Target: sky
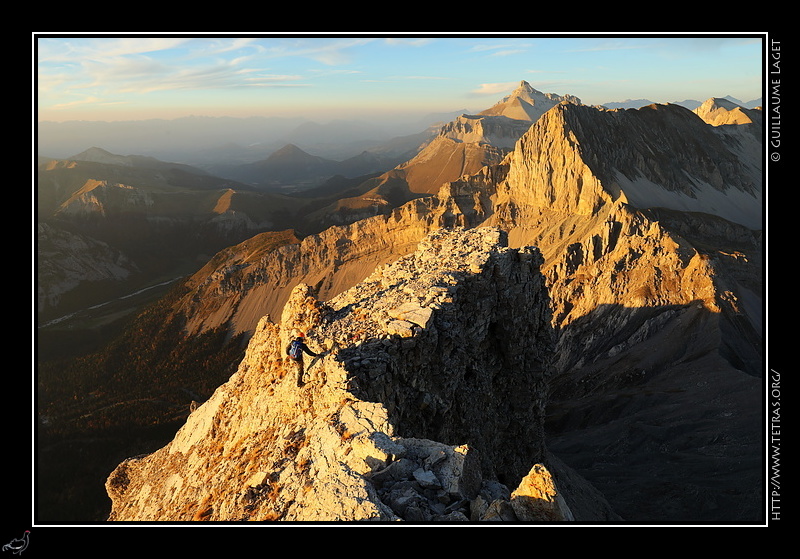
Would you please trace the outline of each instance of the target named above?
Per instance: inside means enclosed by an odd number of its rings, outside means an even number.
[[[577,96],[586,105],[645,98],[660,103],[730,95],[745,102],[762,97],[763,33],[728,35],[720,33],[690,36],[666,35],[612,35],[576,36],[556,34],[529,36],[485,33],[465,35],[334,34],[321,36],[280,34],[255,36],[224,34],[199,36],[181,32],[176,34],[84,35],[33,33],[32,55],[36,68],[33,87],[36,119],[56,121],[81,120],[117,121],[192,116],[306,116],[335,114],[341,117],[388,111],[399,115],[486,109],[510,93],[523,79],[541,92]]]

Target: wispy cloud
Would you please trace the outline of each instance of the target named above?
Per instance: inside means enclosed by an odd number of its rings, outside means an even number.
[[[627,50],[640,50],[645,48],[649,48],[653,45],[648,45],[637,43],[604,40],[603,42],[590,44],[584,47],[580,47],[569,49],[565,52],[579,53],[594,52],[616,51]]]
[[[486,53],[492,56],[505,56],[527,52],[533,45],[530,43],[516,43],[504,43],[492,44],[482,43],[474,45],[469,49],[469,52],[478,53]]]
[[[746,96],[756,78],[740,78],[744,62],[756,68],[746,75],[757,75],[761,62],[757,45],[746,47],[747,38],[622,37],[611,34],[592,37],[507,37],[491,35],[430,37],[332,34],[325,36],[282,34],[246,37],[222,35],[205,37],[179,34],[172,36],[111,37],[101,36],[37,37],[37,100],[41,116],[50,107],[72,107],[124,103],[143,112],[150,106],[178,112],[189,106],[250,106],[270,110],[279,106],[312,105],[316,102],[363,105],[377,99],[402,105],[462,103],[468,97],[505,95],[528,75],[536,78],[535,88],[584,96],[621,97],[629,94],[630,84],[619,93],[597,85],[609,80],[630,79],[651,89],[692,84],[692,72],[702,72],[704,79],[719,81],[737,75]],[[320,89],[321,97],[305,94],[315,88]],[[80,112],[91,117],[91,109]]]
[[[369,37],[357,38],[331,38],[326,40],[294,39],[284,39],[277,46],[264,50],[264,57],[269,58],[306,58],[328,66],[336,66],[346,64],[352,61],[354,56],[353,50],[369,44],[378,39]]]
[[[360,71],[350,67],[361,49],[380,39],[371,37],[332,37],[321,39],[298,37],[281,37],[277,39],[224,37],[208,38],[176,37],[166,38],[80,38],[51,41],[43,39],[39,42],[38,87],[40,107],[52,108],[126,101],[133,101],[135,95],[152,96],[157,93],[255,88],[312,88],[316,80]],[[394,45],[419,46],[428,41],[395,41]],[[302,73],[286,73],[287,69],[303,69]]]
[[[432,43],[435,39],[426,37],[418,38],[392,37],[384,39],[385,44],[392,46],[399,46],[422,47],[426,46]]]
[[[391,81],[412,80],[449,80],[453,78],[442,76],[437,76],[415,75],[398,75],[388,77],[386,81],[393,80]]]
[[[248,86],[257,87],[289,88],[298,87],[311,87],[312,83],[304,82],[302,76],[282,75],[266,75],[259,74],[245,77],[242,83]]]
[[[471,94],[483,96],[494,95],[506,93],[516,88],[519,83],[520,82],[517,81],[513,82],[483,83],[476,89],[472,90]]]
[[[132,38],[100,38],[66,39],[60,40],[42,39],[38,42],[37,49],[39,63],[80,63],[86,60],[93,60],[98,61],[133,55],[139,55],[171,50],[187,43],[191,39],[176,37],[150,37]]]

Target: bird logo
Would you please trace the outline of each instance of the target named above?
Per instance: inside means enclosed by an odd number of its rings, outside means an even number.
[[[14,554],[20,555],[27,547],[29,542],[29,537],[30,531],[26,529],[22,538],[15,538],[10,542],[2,546],[2,551],[10,551]]]

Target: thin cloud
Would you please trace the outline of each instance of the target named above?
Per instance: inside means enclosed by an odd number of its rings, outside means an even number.
[[[497,51],[491,54],[491,56],[499,57],[504,56],[509,56],[519,54],[521,54],[528,51],[520,49],[507,49],[505,50]]]
[[[286,57],[298,57],[310,59],[328,66],[337,66],[350,63],[354,57],[352,50],[362,47],[379,39],[372,38],[349,38],[343,39],[335,38],[328,41],[311,40],[304,39],[281,42],[279,46],[267,50],[264,54],[265,58]]]
[[[212,44],[210,51],[218,54],[240,50],[245,48],[254,50],[257,52],[264,52],[264,47],[258,43],[258,38],[235,38],[217,42]]]
[[[126,93],[149,93],[172,90],[223,89],[257,85],[308,86],[308,84],[278,84],[283,79],[266,74],[260,79],[252,77],[265,71],[264,65],[271,60],[302,58],[317,62],[330,69],[341,67],[353,61],[358,49],[378,39],[370,38],[337,38],[323,41],[300,38],[285,38],[276,43],[257,38],[205,39],[179,37],[135,38],[116,39],[83,39],[44,43],[39,58],[39,79],[42,84],[59,84],[62,94],[93,89],[97,97]],[[40,92],[48,90],[40,85]]]
[[[301,76],[277,75],[256,75],[244,79],[244,84],[254,87],[277,88],[300,88],[311,87],[311,84],[299,82],[302,79]]]
[[[581,52],[602,52],[611,51],[634,50],[639,50],[652,47],[652,45],[635,44],[616,42],[605,42],[581,48],[568,49],[566,52],[578,53]]]
[[[467,52],[484,53],[490,53],[491,55],[502,56],[526,52],[534,45],[527,43],[503,43],[494,45],[481,43],[473,46]]]
[[[519,82],[500,82],[498,83],[486,83],[480,84],[479,88],[472,90],[471,94],[481,96],[502,94],[507,92],[516,88]]]
[[[385,44],[393,46],[400,46],[421,47],[426,46],[432,43],[435,40],[431,38],[409,38],[395,37],[392,37],[384,39]]]
[[[59,111],[71,109],[82,106],[91,105],[103,106],[124,105],[128,103],[121,101],[107,101],[94,97],[86,97],[86,98],[66,103],[59,104],[48,107],[49,110]]]
[[[416,80],[450,80],[453,78],[442,76],[435,76],[413,75],[401,75],[396,76],[391,76],[384,80],[372,80],[375,81],[393,81]]]
[[[112,59],[116,57],[138,55],[171,50],[188,43],[189,39],[185,38],[150,37],[134,38],[93,38],[53,41],[42,39],[38,42],[38,57],[39,63],[72,62],[82,62],[86,60],[93,60],[98,61]]]
[[[174,64],[161,62],[148,57],[137,56],[133,57],[117,57],[100,62],[86,62],[83,67],[87,81],[82,85],[76,82],[72,87],[82,89],[93,87],[100,91],[126,93],[151,93],[156,91],[229,88],[243,85],[242,80],[247,73],[257,69],[249,70],[243,65],[247,58],[236,58],[229,61],[222,60],[187,68]]]

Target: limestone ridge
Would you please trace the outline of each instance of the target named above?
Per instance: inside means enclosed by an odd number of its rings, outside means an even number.
[[[319,302],[305,283],[296,286],[278,324],[263,317],[234,376],[191,414],[170,444],[150,455],[127,459],[109,476],[106,486],[113,503],[110,520],[164,521],[309,520],[346,521],[379,520],[568,520],[574,517],[544,464],[546,453],[542,431],[546,381],[552,349],[547,295],[536,248],[509,249],[500,230],[484,228],[469,230],[440,230],[427,237],[413,254],[381,268],[364,281],[326,303]],[[307,384],[298,389],[295,371],[283,357],[286,343],[297,329],[307,332],[308,344],[323,356],[305,363]],[[512,493],[505,484],[520,485]]]
[[[262,315],[280,313],[292,288],[300,282],[314,287],[321,300],[327,300],[363,280],[373,269],[414,251],[419,241],[431,231],[442,227],[475,226],[487,218],[494,182],[503,172],[490,167],[468,180],[445,185],[436,195],[414,200],[393,211],[390,215],[367,218],[346,226],[335,226],[296,242],[262,254],[248,242],[218,254],[213,264],[193,276],[187,284],[191,293],[182,301],[178,310],[187,318],[187,331],[200,332],[206,328],[228,324],[232,332],[251,332]]]
[[[468,243],[444,230],[436,231],[423,240],[414,256],[402,258],[330,302],[336,313],[346,312],[336,323],[376,341],[342,349],[341,356],[355,367],[358,394],[369,400],[384,402],[402,434],[455,442],[465,440],[480,448],[486,472],[517,483],[530,468],[533,461],[542,461],[544,446],[541,434],[546,378],[552,345],[548,300],[543,277],[537,272],[541,262],[538,250],[527,248],[516,250],[503,248],[505,235],[498,230],[480,228],[465,234]],[[392,359],[398,348],[387,342],[383,330],[401,336],[402,359]],[[475,408],[497,412],[475,421]],[[370,307],[359,312],[364,300],[376,300]],[[506,453],[513,446],[519,453]]]
[[[317,287],[324,300],[364,279],[370,269],[408,252],[431,230],[443,226],[475,226],[487,222],[509,231],[512,246],[535,245],[547,254],[548,266],[573,257],[564,248],[575,242],[588,244],[585,254],[601,255],[594,235],[615,244],[622,226],[620,220],[653,206],[699,211],[729,219],[741,217],[740,224],[760,229],[761,185],[755,173],[736,174],[738,170],[751,168],[731,158],[719,136],[688,110],[677,107],[622,112],[606,111],[560,103],[535,122],[501,163],[482,167],[479,172],[445,183],[434,195],[408,202],[385,216],[375,216],[344,226],[332,227],[255,261],[233,251],[212,277],[204,272],[191,280],[202,291],[184,306],[190,331],[229,322],[233,332],[250,331],[261,315],[279,312],[292,286],[301,281]],[[672,149],[680,150],[681,137],[706,138],[697,157],[684,150],[674,157]],[[637,240],[662,227],[647,223],[633,227]],[[669,142],[662,141],[646,131],[653,127],[670,131]],[[201,298],[210,310],[199,314],[195,308]],[[694,161],[703,161],[704,173],[693,168]],[[579,226],[571,223],[587,216],[593,217]],[[640,224],[645,217],[640,215],[630,218]],[[719,154],[720,165],[715,164],[714,153]],[[594,224],[602,229],[596,232],[589,230]],[[604,217],[610,212],[620,219]],[[710,182],[700,186],[703,176]],[[214,279],[224,274],[225,282]]]

